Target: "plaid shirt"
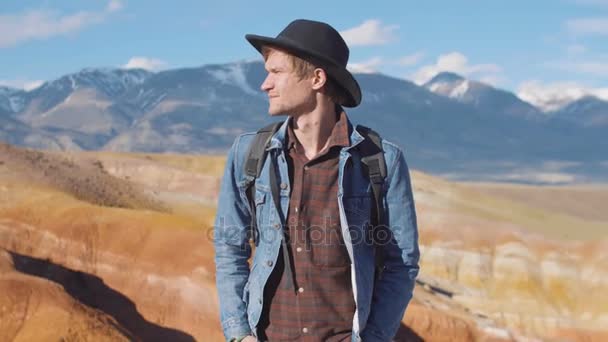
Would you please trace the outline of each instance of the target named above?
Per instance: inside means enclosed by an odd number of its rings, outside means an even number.
[[[285,280],[283,276],[284,265],[281,257],[269,279],[265,289],[263,310],[259,325],[259,335],[261,340],[278,341],[288,340],[309,341],[350,341],[355,308],[351,280],[350,260],[342,237],[337,197],[338,185],[338,165],[340,148],[350,144],[346,113],[342,112],[330,135],[327,148],[322,151],[312,160],[308,160],[302,146],[296,138],[290,125],[287,131],[287,151],[291,188],[290,205],[286,219],[288,224],[286,229],[297,293]]]

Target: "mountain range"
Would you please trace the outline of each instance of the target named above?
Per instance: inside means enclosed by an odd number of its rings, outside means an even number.
[[[544,112],[507,91],[448,72],[442,72],[421,86],[406,80],[379,74],[355,74],[363,93],[363,102],[358,108],[346,109],[352,121],[371,127],[403,148],[410,167],[458,180],[489,180],[539,183],[608,182],[608,102],[594,97],[584,97],[552,112]],[[262,62],[238,62],[224,64],[168,70],[154,73],[140,69],[89,68],[49,81],[30,91],[0,87],[0,139],[11,144],[36,148],[60,150],[95,150],[194,153],[224,153],[238,133],[255,130],[277,119],[267,116],[267,96],[258,88],[266,74]]]

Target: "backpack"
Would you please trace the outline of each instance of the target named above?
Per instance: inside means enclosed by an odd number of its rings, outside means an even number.
[[[381,242],[376,241],[378,234],[377,230],[384,222],[384,217],[382,189],[387,172],[381,138],[376,132],[364,126],[357,125],[356,129],[365,139],[356,147],[360,153],[364,173],[369,177],[375,204],[372,208],[372,214],[370,219],[373,229],[372,237],[375,248],[375,268],[376,278],[380,277],[384,268],[384,253]],[[255,211],[255,181],[260,175],[267,156],[267,148],[272,138],[283,122],[276,122],[258,130],[249,148],[244,166],[247,181],[246,186],[246,192],[251,214],[250,235],[255,241],[257,234]],[[270,184],[273,200],[276,207],[280,209],[278,188],[275,167],[271,164],[269,169],[270,173]],[[283,238],[283,256],[287,278],[293,283],[293,279],[286,240]],[[274,163],[271,157],[269,162]]]

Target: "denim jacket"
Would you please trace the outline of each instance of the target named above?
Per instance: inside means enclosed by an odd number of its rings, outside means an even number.
[[[391,241],[383,246],[385,268],[380,278],[375,280],[374,246],[366,239],[369,219],[374,202],[369,181],[363,172],[357,145],[365,138],[349,124],[351,146],[342,148],[339,157],[338,192],[335,196],[339,206],[342,234],[351,262],[351,279],[356,308],[353,318],[352,341],[390,341],[397,332],[405,310],[411,298],[419,266],[418,232],[410,176],[402,151],[393,143],[383,140],[383,147],[387,168],[387,176],[383,185],[384,201],[384,214],[390,234]],[[283,223],[271,196],[269,173],[269,161],[265,162],[260,176],[255,183],[255,206],[258,231],[251,268],[248,262],[252,252],[249,241],[251,218],[249,204],[245,192],[248,181],[243,167],[249,147],[256,132],[242,134],[236,138],[228,154],[220,192],[214,231],[216,282],[219,299],[221,324],[226,339],[255,334],[262,310],[264,287],[277,261],[283,237]],[[268,158],[275,158],[277,181],[280,185],[280,204],[283,214],[288,211],[290,196],[290,183],[283,145],[289,119],[288,117],[271,139],[268,149]]]

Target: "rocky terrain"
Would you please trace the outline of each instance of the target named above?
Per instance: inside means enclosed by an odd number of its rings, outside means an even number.
[[[415,178],[417,203],[421,230],[422,255],[420,280],[429,287],[438,289],[453,302],[461,304],[481,327],[489,320],[500,326],[510,328],[510,336],[518,334],[525,336],[548,337],[566,329],[597,331],[608,327],[608,297],[604,290],[608,284],[608,225],[604,217],[606,206],[606,187],[588,188],[583,196],[580,188],[550,188],[498,185],[493,186],[509,190],[497,191],[487,186],[448,183],[419,173]],[[571,192],[573,196],[588,199],[586,206],[577,210],[564,200],[561,211],[543,193],[553,194],[557,191]],[[529,194],[527,200],[515,202],[512,198],[517,191]],[[554,211],[545,210],[552,206]],[[529,193],[536,193],[536,199]]]
[[[34,259],[12,252],[0,249],[0,307],[0,340],[7,341],[58,340],[63,339],[71,341],[84,340],[109,341],[128,341],[131,336],[119,326],[111,316],[87,306],[71,296],[62,286],[49,280],[28,274],[25,269],[32,269],[28,265],[34,266],[36,262],[30,264]],[[61,269],[57,268],[46,268],[43,272],[52,270],[55,275],[60,277],[64,275]]]
[[[73,341],[126,340],[221,341],[214,273],[211,228],[223,158],[210,156],[97,152],[44,152],[0,145],[0,341],[60,340]],[[396,340],[405,341],[608,341],[608,219],[606,215],[606,187],[542,187],[454,183],[414,171],[413,181],[418,213],[422,254],[420,279]],[[555,200],[562,194],[566,200]]]

